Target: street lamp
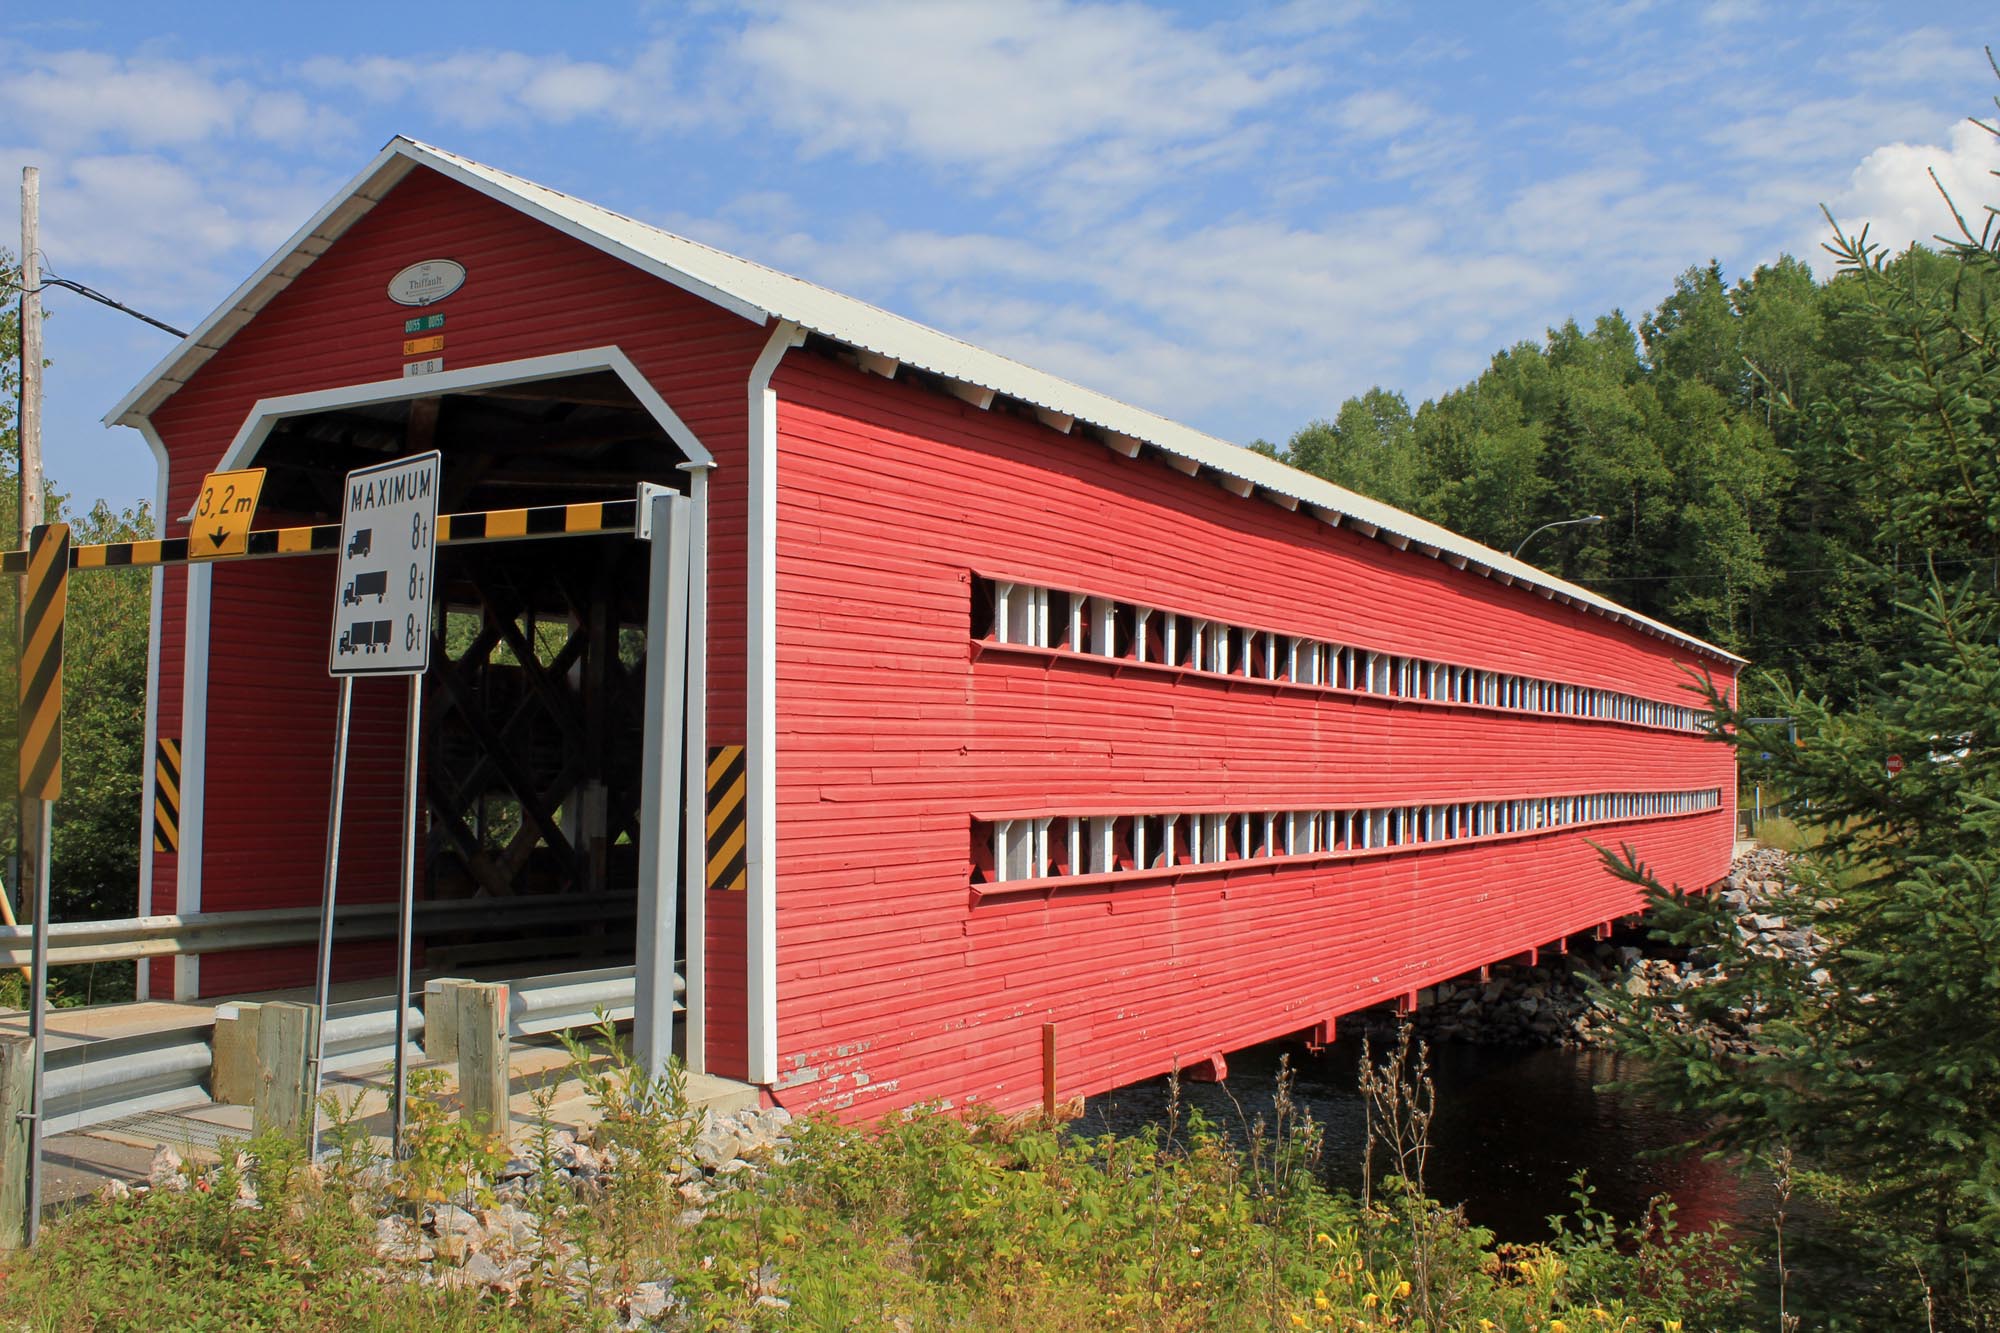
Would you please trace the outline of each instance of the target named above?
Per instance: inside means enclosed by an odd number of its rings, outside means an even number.
[[[1591,514],[1582,517],[1546,523],[1531,531],[1517,546],[1512,554],[1518,559],[1523,549],[1540,533],[1556,527],[1575,525],[1595,525],[1605,521],[1604,514]]]

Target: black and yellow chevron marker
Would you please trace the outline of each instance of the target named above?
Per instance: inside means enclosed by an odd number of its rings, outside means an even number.
[[[743,745],[713,747],[709,750],[706,777],[706,824],[707,884],[710,889],[743,890],[746,880],[745,813],[747,786]]]
[[[19,698],[19,789],[22,799],[56,800],[61,790],[61,720],[63,697],[63,637],[69,555],[69,526],[61,523],[36,526],[32,531],[23,586]]]
[[[441,544],[633,532],[637,515],[637,500],[618,500],[439,515],[437,540]],[[184,564],[192,558],[187,537],[77,546],[70,552],[70,567],[78,569],[129,568]],[[245,534],[241,553],[202,558],[202,564],[231,560],[332,553],[340,547],[340,524],[252,530]],[[29,553],[21,551],[0,553],[0,574],[22,574],[28,569]]]
[[[156,746],[153,815],[153,851],[177,853],[180,816],[180,745],[177,738],[160,737]]]

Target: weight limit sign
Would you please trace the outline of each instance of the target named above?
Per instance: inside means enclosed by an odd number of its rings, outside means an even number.
[[[431,631],[440,456],[436,451],[348,473],[346,482],[329,661],[332,676],[423,674],[427,670]]]

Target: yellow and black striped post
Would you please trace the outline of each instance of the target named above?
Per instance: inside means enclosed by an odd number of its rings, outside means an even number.
[[[742,890],[746,882],[745,816],[746,777],[743,745],[727,745],[710,748],[706,773],[706,876],[709,889]]]
[[[24,584],[19,679],[19,793],[22,799],[53,801],[61,794],[61,722],[63,698],[63,637],[70,541],[68,524],[37,525],[32,532]]]
[[[180,820],[180,745],[177,738],[160,737],[156,747],[153,816],[153,850],[157,853],[174,853],[178,851],[178,827]]]

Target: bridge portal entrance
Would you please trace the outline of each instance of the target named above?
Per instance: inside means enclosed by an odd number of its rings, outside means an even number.
[[[638,493],[691,495],[709,457],[620,356],[613,364],[435,376],[437,384],[373,386],[262,403],[224,464],[268,469],[258,526],[336,521],[342,480],[350,469],[436,448],[442,457],[440,514],[468,515],[438,548],[431,670],[423,678],[419,903],[491,902],[491,913],[439,913],[454,925],[421,931],[420,959],[432,973],[503,965],[524,975],[635,959],[645,972],[648,941],[680,944],[652,967],[662,982],[699,970],[699,894],[658,851],[658,818],[670,821],[673,846],[697,825],[687,814],[688,692],[648,691],[648,678],[689,680],[688,594],[678,622],[661,620],[660,562],[629,520],[616,532],[588,520],[594,512],[647,510]],[[333,715],[324,664],[328,598],[311,571],[283,570],[290,561],[210,571],[206,598],[190,597],[189,631],[211,641],[197,688],[217,718],[220,687],[243,684],[224,646],[280,615],[295,621],[257,674],[294,704],[299,730],[291,737],[209,724],[183,754],[184,793],[183,886],[228,857],[268,882],[264,902],[317,902],[299,846],[275,847],[236,801],[220,802],[203,780],[220,767],[263,774],[271,788],[328,791],[329,762],[316,740],[318,714]],[[364,685],[357,699],[343,844],[342,902],[393,896],[395,856],[384,854],[387,801],[402,799],[403,762],[382,743],[401,731],[404,704]],[[264,976],[234,977],[226,954],[175,975],[175,991],[203,995],[254,988]],[[574,902],[566,927],[506,927],[510,904],[533,903],[543,923],[550,898]],[[385,975],[379,948],[357,946],[336,974]]]

